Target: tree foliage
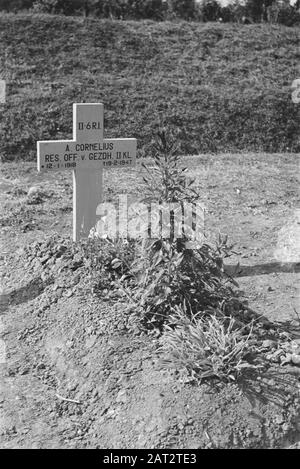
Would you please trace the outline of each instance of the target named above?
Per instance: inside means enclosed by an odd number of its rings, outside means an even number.
[[[102,18],[139,20],[144,19],[161,20],[179,19],[208,22],[213,21],[247,23],[267,22],[272,23],[280,23],[290,26],[300,23],[300,4],[299,0],[292,5],[289,0],[235,0],[224,7],[219,0],[204,0],[200,1],[192,0],[0,0],[0,11],[15,12],[26,10],[32,10],[36,12],[55,14],[92,16]]]
[[[34,0],[0,0],[0,11],[2,10],[4,11],[11,12],[16,12],[21,10],[25,10],[29,9],[33,6]]]
[[[195,19],[196,17],[196,4],[195,0],[169,0],[168,3],[168,8],[169,14],[173,15],[173,16],[187,20]]]
[[[203,21],[217,21],[221,17],[221,13],[222,9],[219,3],[215,0],[204,0],[200,5],[200,10]]]

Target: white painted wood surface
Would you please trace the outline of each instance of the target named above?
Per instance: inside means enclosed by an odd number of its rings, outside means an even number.
[[[135,138],[103,139],[103,103],[82,103],[73,105],[73,140],[47,141],[37,141],[37,167],[39,172],[63,170],[73,170],[73,240],[77,241],[81,238],[88,237],[91,228],[95,226],[97,221],[96,211],[97,207],[103,200],[103,168],[126,168],[136,166],[136,151],[137,143]]]

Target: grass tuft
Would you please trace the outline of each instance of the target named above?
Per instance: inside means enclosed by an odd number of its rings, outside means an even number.
[[[162,340],[162,350],[165,355],[161,360],[163,367],[176,369],[186,379],[200,382],[205,379],[217,379],[225,381],[235,380],[243,370],[258,367],[249,363],[249,356],[252,350],[251,342],[252,330],[252,324],[241,328],[233,317],[223,318],[212,316],[205,319],[197,314],[190,320],[182,307],[176,307],[175,314],[170,317],[171,325],[166,325]]]

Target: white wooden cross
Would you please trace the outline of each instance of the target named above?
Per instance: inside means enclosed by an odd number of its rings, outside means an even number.
[[[103,139],[103,103],[87,103],[85,104],[73,104],[73,140],[47,141],[37,141],[37,165],[40,172],[46,171],[73,169],[73,240],[76,241],[84,237],[88,237],[90,230],[96,223],[96,208],[102,202],[103,190],[103,167],[131,167],[135,165],[137,140],[133,138],[117,139]]]

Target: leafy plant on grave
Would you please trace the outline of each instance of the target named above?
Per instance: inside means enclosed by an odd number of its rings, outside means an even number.
[[[184,232],[182,239],[178,240],[174,234],[174,224],[171,216],[169,236],[164,236],[162,231],[157,239],[151,240],[143,237],[126,241],[120,240],[95,239],[87,245],[90,250],[87,256],[90,260],[91,274],[95,278],[95,269],[100,269],[98,290],[108,290],[114,296],[119,294],[128,301],[131,312],[130,323],[149,329],[158,329],[162,334],[163,367],[174,368],[186,379],[200,381],[204,379],[235,380],[244,369],[257,369],[262,365],[257,358],[258,329],[246,304],[241,301],[236,283],[224,270],[224,259],[232,254],[232,246],[228,245],[227,237],[219,236],[214,246],[205,241],[201,246],[191,248],[187,245],[188,233]],[[187,183],[185,175],[186,169],[180,167],[176,146],[167,136],[165,132],[161,132],[153,146],[153,166],[145,165],[145,196],[142,202],[162,204],[176,203],[185,209],[185,202],[198,202],[200,195],[193,186],[193,180]]]
[[[176,307],[184,304],[187,317],[191,318],[196,314],[206,317],[214,315],[221,318],[232,315],[238,316],[242,324],[245,320],[244,313],[246,308],[241,302],[238,294],[233,287],[237,285],[234,280],[225,273],[223,259],[231,254],[232,246],[227,245],[227,238],[220,235],[215,246],[205,243],[197,248],[189,249],[186,245],[188,238],[185,234],[180,240],[175,238],[171,219],[170,235],[167,239],[161,235],[158,239],[152,240],[140,241],[140,247],[133,262],[130,267],[130,271],[124,275],[119,283],[120,290],[130,302],[132,310],[139,315],[141,322],[147,327],[162,328],[164,324],[169,324]],[[146,175],[144,181],[146,186],[144,202],[161,204],[176,203],[181,204],[195,202],[200,199],[200,195],[193,187],[193,180],[187,183],[185,175],[186,169],[179,166],[179,158],[174,141],[167,137],[163,130],[153,145],[153,168],[144,164]]]
[[[130,266],[133,261],[135,253],[135,242],[121,239],[117,240],[113,240],[97,238],[97,236],[92,236],[91,238],[80,243],[80,250],[85,262],[85,265],[88,269],[91,282],[91,287],[94,292],[100,295],[107,294],[110,298],[114,293],[116,280],[127,274],[130,270]]]
[[[233,317],[227,318],[220,318],[213,315],[205,319],[198,314],[188,319],[184,306],[177,306],[170,319],[175,326],[165,325],[165,332],[161,340],[163,356],[160,364],[165,368],[174,368],[179,374],[183,381],[194,381],[198,382],[209,379],[217,379],[225,381],[235,380],[245,370],[261,368],[261,364],[257,362],[249,363],[255,354],[254,343],[251,337],[253,324],[241,327]]]

